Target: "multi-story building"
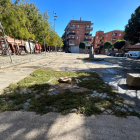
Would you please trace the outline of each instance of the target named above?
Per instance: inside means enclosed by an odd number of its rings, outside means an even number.
[[[72,53],[76,53],[80,52],[79,47],[79,43],[83,41],[86,42],[87,46],[87,49],[90,45],[92,41],[93,43],[92,34],[90,34],[90,30],[91,31],[94,29],[91,26],[94,24],[90,22],[92,21],[82,21],[80,17],[80,20],[71,20],[68,24],[65,29],[65,32],[62,37],[64,42],[64,46],[66,53],[69,49]]]
[[[126,33],[124,31],[118,30],[114,30],[106,33],[103,32],[105,31],[97,31],[95,36],[94,43],[94,51],[96,52],[100,51],[99,50],[100,45],[105,45],[103,44],[107,41],[111,41],[113,44],[118,40],[123,40],[123,35]]]

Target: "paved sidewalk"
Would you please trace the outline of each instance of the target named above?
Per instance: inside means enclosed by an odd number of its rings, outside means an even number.
[[[41,116],[36,114],[32,112],[24,112],[19,111],[15,112],[0,112],[0,140],[73,140],[132,140],[140,140],[140,121],[137,117],[119,118],[114,116],[106,115],[95,116],[87,117],[82,116],[84,115],[71,114],[64,116],[57,113],[51,113]],[[89,57],[85,54],[72,54],[58,53],[58,55],[53,54],[49,57],[38,60],[24,64],[0,70],[0,90],[2,90],[6,87],[11,83],[15,83],[27,76],[35,70],[39,68],[44,67],[49,70],[53,70],[80,71],[89,71],[87,72],[95,71],[99,73],[102,78],[110,76],[110,75],[114,77],[114,79],[119,75],[121,79],[120,70],[123,74],[127,74],[122,72],[122,66],[118,64],[113,65],[108,63],[107,65],[103,64],[94,63],[90,61],[86,61],[78,60],[77,58]],[[109,57],[103,56],[95,56],[96,58],[101,57],[106,59]],[[131,98],[131,100],[135,105],[136,101],[134,98]],[[107,81],[110,85],[112,78],[108,81]]]
[[[140,122],[138,118],[134,117],[123,118],[119,118],[114,116],[102,115],[98,116],[84,117],[83,115],[79,115],[72,113],[69,114],[65,116],[61,115],[57,113],[49,113],[45,115],[41,116],[31,112],[23,112],[19,111],[17,112],[8,112],[0,113],[0,140],[139,140],[140,138]]]
[[[44,58],[23,64],[22,64],[8,68],[2,69],[0,69],[0,93],[2,92],[4,88],[8,87],[11,83],[16,83],[22,79],[26,77],[30,74],[35,70],[37,69],[48,65],[52,62],[53,62],[60,57],[61,57],[62,54],[55,55],[54,53],[52,54],[51,55]]]

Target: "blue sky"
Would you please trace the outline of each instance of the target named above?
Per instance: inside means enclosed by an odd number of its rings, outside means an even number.
[[[69,21],[73,19],[75,20],[79,20],[81,16],[83,21],[84,20],[89,20],[93,22],[91,23],[94,23],[93,27],[93,31],[91,32],[93,36],[95,35],[96,31],[101,30],[105,31],[106,32],[117,29],[120,30],[124,30],[125,25],[128,23],[128,19],[132,16],[131,15],[140,4],[140,0],[31,0],[29,1],[35,3],[42,13],[46,10],[49,12],[49,22],[51,22],[53,27],[54,26],[53,13],[54,10],[57,14],[56,27],[56,31],[61,37],[64,32],[64,30]]]

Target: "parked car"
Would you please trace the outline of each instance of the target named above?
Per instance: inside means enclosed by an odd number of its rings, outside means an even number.
[[[119,57],[119,53],[115,53],[115,56],[118,57]]]
[[[107,56],[115,56],[115,53],[113,52],[108,52]]]
[[[124,53],[119,53],[119,57],[124,57]]]
[[[136,58],[140,58],[140,51],[127,51],[129,52],[125,53],[125,57]]]

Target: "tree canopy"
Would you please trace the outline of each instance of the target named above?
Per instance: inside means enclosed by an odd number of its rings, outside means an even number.
[[[84,49],[86,48],[86,42],[80,42],[79,47],[79,48]]]
[[[113,45],[111,41],[108,41],[104,43],[104,48],[107,49],[111,48]]]
[[[104,47],[104,45],[100,45],[99,49],[100,48],[101,51]]]
[[[35,41],[37,41],[41,44],[43,44],[43,39],[44,41],[43,34],[45,37],[45,41],[46,45],[54,46],[55,44],[55,33],[57,37],[57,47],[58,45],[62,46],[63,44],[62,40],[54,30],[49,22],[49,16],[47,11],[46,11],[43,13],[41,13],[37,6],[33,3],[28,2],[30,1],[25,2],[24,0],[15,0],[13,3],[13,0],[1,0],[0,3],[0,20],[4,28],[5,32],[5,34],[11,37],[18,39],[29,40],[27,39],[31,38]]]
[[[125,32],[124,39],[128,41],[133,45],[139,42],[140,42],[140,5],[137,9],[136,7],[135,13],[132,13],[131,17],[128,21],[128,23],[125,27]]]
[[[123,40],[117,40],[114,45],[114,49],[115,48],[119,50],[125,45],[125,41]]]

